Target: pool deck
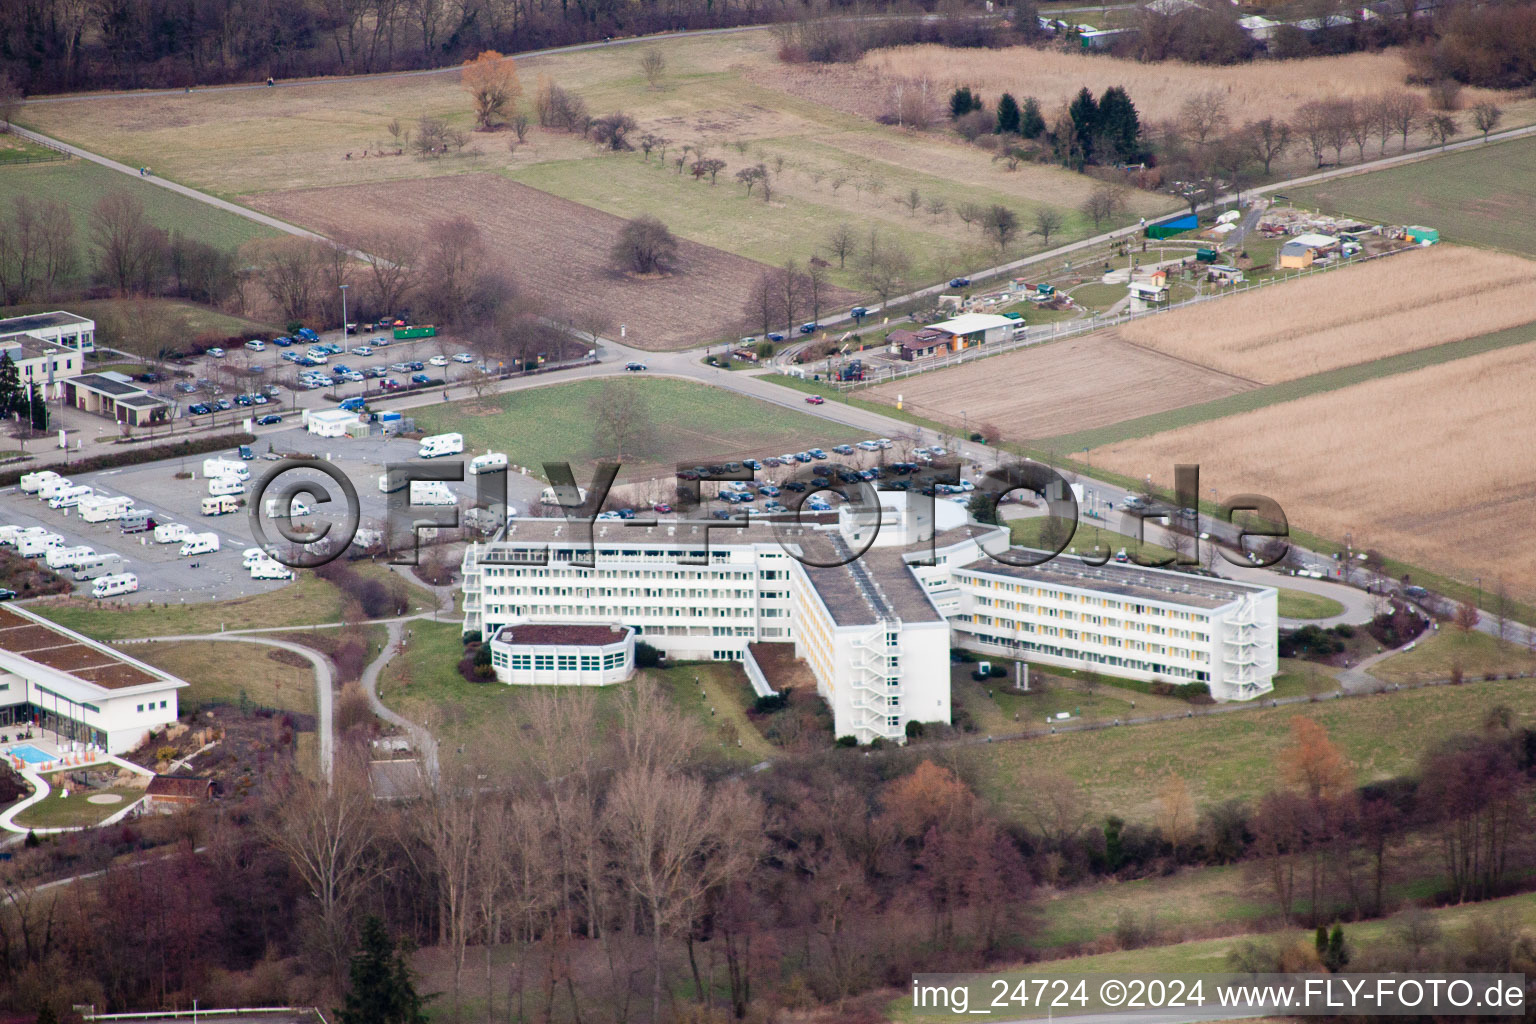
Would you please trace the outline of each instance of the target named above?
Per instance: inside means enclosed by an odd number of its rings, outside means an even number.
[[[46,754],[54,755],[54,761],[32,764],[20,758],[21,767],[15,769],[34,790],[33,794],[0,813],[0,830],[23,835],[34,831],[40,834],[79,831],[84,828],[111,825],[123,819],[142,803],[143,797],[133,801],[95,826],[84,826],[30,829],[14,824],[14,818],[30,807],[47,798],[52,790],[44,774],[51,772],[91,766],[109,764],[151,777],[154,772],[119,757],[102,753],[70,752],[68,741],[60,742],[53,734],[34,729],[32,739],[18,739],[6,745],[0,755],[12,759],[9,751],[16,747],[31,747]]]

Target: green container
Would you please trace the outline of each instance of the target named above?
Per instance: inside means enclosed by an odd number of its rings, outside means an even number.
[[[393,331],[394,339],[399,340],[436,337],[436,328],[432,324],[423,326],[396,327]]]
[[[1215,263],[1218,257],[1217,250],[1202,248],[1197,250],[1196,255],[1197,261],[1204,263]]]

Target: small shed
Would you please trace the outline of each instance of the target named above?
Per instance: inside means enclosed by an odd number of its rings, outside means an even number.
[[[174,775],[156,775],[150,782],[145,792],[145,807],[149,810],[167,812],[211,801],[215,797],[216,785],[213,779]]]
[[[1440,239],[1438,230],[1424,226],[1409,226],[1404,229],[1404,237],[1407,241],[1424,246],[1436,244]]]
[[[1281,248],[1278,257],[1278,264],[1281,269],[1306,269],[1312,265],[1314,258],[1314,253],[1312,249],[1298,242],[1286,242]]]
[[[309,432],[322,437],[345,437],[349,432],[349,426],[360,421],[356,412],[339,409],[311,411],[306,417],[306,425]]]

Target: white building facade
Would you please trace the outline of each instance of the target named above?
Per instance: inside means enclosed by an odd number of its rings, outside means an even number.
[[[628,680],[634,673],[634,630],[624,626],[557,623],[527,623],[500,629],[489,639],[494,673],[500,682],[517,685],[608,685]]]
[[[1138,679],[1207,683],[1216,699],[1250,699],[1268,691],[1276,666],[1276,593],[1273,589],[1132,566],[1088,567],[1068,555],[1035,569],[1016,569],[987,555],[1007,550],[1007,530],[970,522],[962,506],[880,491],[880,527],[843,510],[795,525],[754,520],[740,527],[707,521],[595,522],[588,541],[582,526],[557,519],[515,518],[497,540],[469,545],[462,564],[465,628],[491,638],[494,660],[503,630],[527,624],[628,626],[633,636],[678,660],[746,660],[752,643],[792,643],[832,710],[837,736],[901,741],[910,722],[950,722],[950,645]],[[539,681],[533,662],[515,669],[508,649],[506,666],[493,662],[503,682]]]

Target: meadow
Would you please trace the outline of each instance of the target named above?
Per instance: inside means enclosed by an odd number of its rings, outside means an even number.
[[[1536,723],[1536,709],[1528,699],[1529,683],[1522,681],[1468,683],[1461,687],[1435,687],[1274,708],[1257,707],[1172,721],[961,748],[951,756],[981,792],[1009,815],[1019,814],[1028,790],[1019,782],[1033,771],[1058,771],[1074,779],[1098,816],[1114,813],[1133,821],[1150,822],[1155,818],[1158,794],[1171,776],[1183,778],[1198,807],[1232,798],[1255,799],[1273,785],[1277,760],[1290,739],[1290,720],[1299,715],[1317,720],[1346,755],[1357,783],[1386,779],[1414,771],[1424,753],[1442,739],[1479,728],[1487,711],[1502,704],[1513,709],[1517,723]]]
[[[1393,168],[1347,177],[1287,192],[1294,203],[1333,213],[1398,224],[1426,224],[1438,228],[1443,240],[1490,247],[1536,256],[1536,177],[1530,170],[1536,163],[1536,138],[1529,137],[1480,146]]]
[[[1109,443],[1089,453],[1093,464],[1138,480],[1147,474],[1167,486],[1174,463],[1199,462],[1204,480],[1224,493],[1240,490],[1268,494],[1284,508],[1292,525],[1315,535],[1340,539],[1349,532],[1357,551],[1375,547],[1389,556],[1469,581],[1503,579],[1518,600],[1536,597],[1536,556],[1515,524],[1536,522],[1536,448],[1497,440],[1524,437],[1529,421],[1529,396],[1536,391],[1536,344],[1525,343],[1146,437]]]
[[[238,705],[242,703],[308,714],[316,712],[314,672],[308,663],[294,664],[295,656],[283,650],[215,641],[187,641],[183,642],[158,642],[130,647],[131,655],[189,682],[190,687],[179,695],[183,710],[211,701]],[[231,657],[242,663],[239,675],[231,672]]]
[[[1123,340],[1220,371],[1270,384],[1511,328],[1536,320],[1530,296],[1536,281],[1536,262],[1510,255],[1461,246],[1439,245],[1427,249],[1405,252],[1233,295],[1213,306],[1197,305],[1127,323],[1115,332]]]
[[[167,231],[174,230],[222,249],[233,249],[254,238],[273,237],[276,232],[245,218],[213,208],[189,198],[88,161],[76,160],[0,166],[0,205],[9,215],[9,206],[16,197],[24,195],[37,200],[50,200],[63,203],[72,213],[76,227],[76,242],[82,253],[90,253],[90,217],[96,202],[111,192],[126,191],[142,201],[148,221]]]
[[[676,465],[729,460],[801,449],[811,444],[826,447],[861,436],[810,415],[697,383],[665,378],[627,378],[609,381],[587,381],[514,391],[488,400],[472,409],[463,402],[422,407],[414,411],[419,429],[429,433],[456,431],[464,434],[466,452],[489,450],[505,452],[514,466],[527,466],[537,473],[544,461],[568,461],[583,480],[596,460],[615,457],[615,449],[601,436],[595,406],[609,387],[633,392],[643,426],[631,437],[623,453],[624,480],[658,475],[670,481]]]

